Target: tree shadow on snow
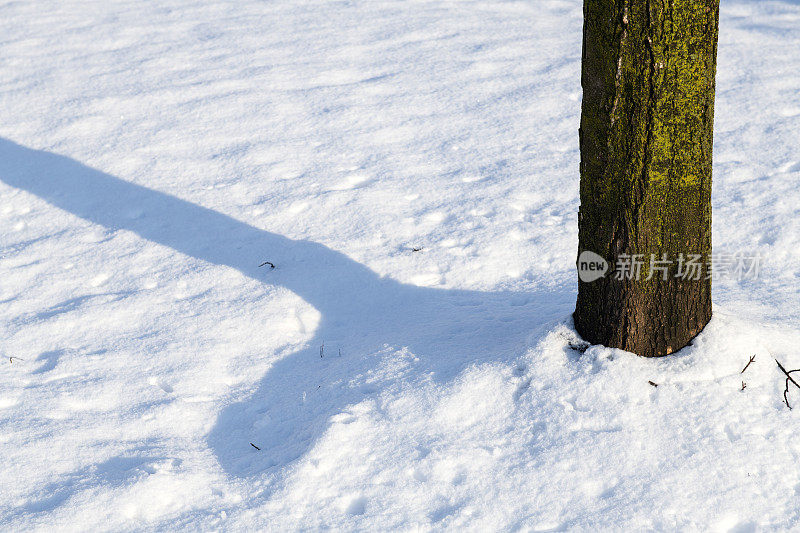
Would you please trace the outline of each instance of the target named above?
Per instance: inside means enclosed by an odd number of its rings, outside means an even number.
[[[194,258],[235,269],[260,282],[289,289],[319,311],[321,317],[313,338],[304,349],[281,356],[261,379],[254,395],[223,408],[207,440],[227,474],[244,477],[272,471],[280,476],[281,469],[307,452],[327,426],[330,418],[352,405],[408,381],[431,379],[442,382],[450,380],[470,364],[514,360],[524,348],[530,333],[572,311],[574,289],[518,293],[424,288],[380,277],[368,268],[321,244],[304,240],[293,240],[255,227],[181,199],[118,179],[63,156],[31,149],[0,138],[0,181],[33,194],[56,207],[111,230],[123,229]],[[387,359],[400,358],[403,350],[414,354],[398,372],[381,372],[379,368]],[[271,328],[256,315],[253,319],[253,328]],[[258,266],[267,259],[278,267]]]

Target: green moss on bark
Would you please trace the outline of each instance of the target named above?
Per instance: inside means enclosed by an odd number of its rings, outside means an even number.
[[[585,0],[582,85],[584,94],[580,134],[581,156],[581,206],[579,216],[579,251],[592,250],[614,265],[621,254],[677,258],[679,254],[701,254],[704,262],[711,260],[711,183],[714,89],[718,24],[718,0]],[[666,355],[682,347],[705,326],[711,315],[710,280],[689,281],[677,279],[621,280],[608,277],[589,283],[580,282],[575,318],[576,329],[590,342],[622,348],[646,356]]]

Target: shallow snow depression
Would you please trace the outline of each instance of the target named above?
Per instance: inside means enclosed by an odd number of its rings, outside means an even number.
[[[232,529],[708,530],[787,529],[800,520],[800,410],[790,411],[782,402],[783,380],[772,358],[800,368],[800,216],[800,93],[800,4],[722,0],[715,143],[714,242],[716,251],[754,251],[767,257],[759,279],[715,283],[715,319],[693,345],[668,359],[648,360],[597,346],[578,352],[568,318],[574,306],[582,6],[578,0],[482,1],[80,2],[42,1],[0,4],[0,101],[4,113],[0,135],[0,453],[0,529],[76,530]]]

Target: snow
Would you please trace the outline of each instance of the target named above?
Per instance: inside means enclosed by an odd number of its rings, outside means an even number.
[[[0,5],[0,303],[0,453],[0,530],[439,530],[787,530],[800,521],[800,413],[783,405],[783,380],[772,358],[800,368],[800,156],[796,150],[800,127],[800,4],[722,0],[715,137],[714,250],[758,252],[767,258],[758,280],[721,279],[714,287],[715,317],[693,345],[671,357],[651,360],[594,345],[581,354],[569,317],[574,306],[582,6],[579,0],[488,1],[396,0],[82,2],[41,0]]]

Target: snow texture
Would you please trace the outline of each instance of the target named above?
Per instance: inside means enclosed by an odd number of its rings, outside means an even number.
[[[649,360],[598,346],[579,352],[569,318],[575,299],[582,6],[580,0],[121,1],[40,0],[0,4],[0,398],[0,529],[49,531],[164,530],[441,530],[503,531],[786,530],[800,522],[800,412],[782,404],[783,380],[772,358],[800,368],[800,5],[795,1],[722,0],[715,138],[714,241],[716,251],[754,251],[767,257],[759,280],[722,280],[714,285],[715,318],[693,345],[668,358]]]

